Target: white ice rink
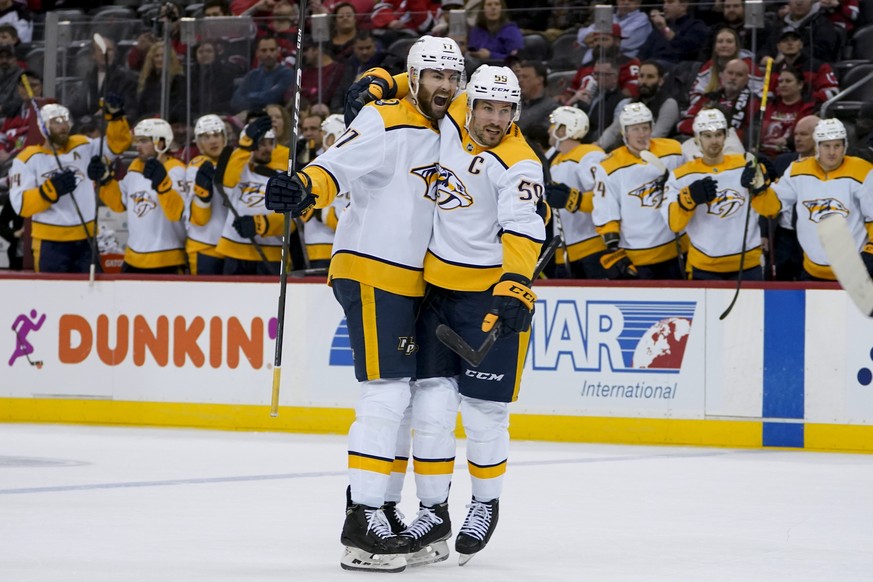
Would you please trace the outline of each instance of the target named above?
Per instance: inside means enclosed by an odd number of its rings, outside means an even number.
[[[453,550],[449,561],[396,574],[349,573],[339,569],[339,533],[344,515],[345,445],[344,437],[154,429],[0,424],[0,582],[135,582],[325,581],[382,578],[436,581],[687,581],[736,580],[742,581],[873,580],[873,456],[782,451],[513,442],[497,531],[486,549],[461,569]],[[461,441],[450,505],[455,532],[463,521],[470,492]],[[415,513],[414,484],[410,474],[402,508],[408,517]]]

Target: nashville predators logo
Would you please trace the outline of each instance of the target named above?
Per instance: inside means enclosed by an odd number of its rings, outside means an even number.
[[[131,199],[133,203],[133,211],[136,216],[141,218],[156,208],[157,208],[157,202],[150,195],[149,191],[139,191],[132,194]]]
[[[453,171],[437,164],[433,164],[429,166],[413,169],[412,173],[422,178],[428,186],[424,196],[434,201],[442,210],[451,210],[457,208],[467,207],[473,204],[473,199],[468,193],[466,187]]]
[[[87,180],[90,184],[90,180],[86,176],[78,167],[74,166],[64,166],[63,171],[71,170],[76,177],[77,186]],[[62,171],[55,168],[41,175],[42,181],[46,181],[52,177],[57,175]]]
[[[648,182],[629,192],[629,196],[636,197],[640,199],[641,206],[645,208],[652,208],[656,209],[660,207],[663,201],[663,190],[660,184],[660,179],[658,178]]]
[[[805,201],[802,202],[803,206],[809,211],[809,220],[815,223],[819,223],[823,218],[832,214],[838,214],[844,217],[848,217],[849,211],[841,201],[833,198],[824,198]]]
[[[721,217],[723,219],[729,218],[737,213],[746,204],[746,198],[737,191],[732,189],[726,189],[718,192],[715,199],[709,203],[707,210],[708,214]]]
[[[264,184],[257,182],[241,182],[238,186],[240,190],[240,200],[241,204],[248,208],[253,208],[263,206],[263,202],[265,197],[264,190]]]

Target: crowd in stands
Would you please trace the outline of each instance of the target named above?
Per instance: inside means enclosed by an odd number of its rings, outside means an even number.
[[[522,92],[520,127],[528,138],[548,150],[549,114],[563,104],[586,111],[592,126],[585,140],[609,151],[623,144],[615,113],[626,103],[640,101],[655,113],[654,136],[683,140],[686,155],[694,155],[691,124],[698,111],[715,106],[724,113],[730,126],[728,150],[742,152],[760,130],[761,152],[773,160],[796,151],[795,126],[808,115],[841,116],[849,132],[849,153],[873,161],[873,107],[858,102],[829,104],[838,93],[873,68],[873,35],[873,0],[795,0],[765,2],[765,16],[758,27],[748,28],[742,0],[666,0],[644,4],[639,0],[616,0],[611,30],[603,30],[594,25],[594,4],[578,0],[313,0],[307,3],[309,13],[326,16],[330,28],[325,39],[307,21],[301,54],[296,53],[300,12],[294,0],[207,0],[203,2],[126,3],[97,8],[94,3],[0,0],[0,171],[4,175],[32,132],[31,109],[20,79],[27,76],[40,104],[45,15],[56,9],[80,31],[74,49],[60,52],[69,64],[55,97],[71,111],[74,133],[99,136],[99,100],[107,92],[120,97],[131,127],[143,119],[161,116],[173,127],[174,141],[168,152],[186,164],[199,154],[192,132],[195,118],[214,113],[224,119],[229,143],[235,144],[248,118],[265,111],[274,121],[277,143],[287,142],[294,91],[293,64],[301,58],[301,162],[309,161],[321,147],[321,124],[331,114],[342,113],[346,90],[363,71],[375,66],[402,73],[408,48],[422,34],[453,37],[466,53],[468,74],[482,63],[510,65],[517,74]],[[209,20],[241,17],[250,17],[253,31],[243,39]],[[196,39],[189,47],[183,40],[182,17],[197,18]],[[90,41],[90,32],[100,30],[110,47],[105,55]],[[771,97],[762,120],[757,111],[764,90]],[[165,82],[169,83],[169,98],[162,112]],[[768,61],[771,68],[768,87],[763,87]]]

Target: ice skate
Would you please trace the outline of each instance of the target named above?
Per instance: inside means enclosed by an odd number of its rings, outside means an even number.
[[[403,554],[408,552],[408,540],[401,538],[392,532],[390,524],[382,509],[353,504],[348,507],[346,518],[341,536],[341,543],[346,547],[341,562],[341,568],[348,570],[360,570],[394,572],[404,571],[407,561]]]
[[[481,502],[474,499],[468,507],[469,511],[456,539],[455,549],[459,554],[459,565],[463,566],[477,553],[486,546],[497,524],[499,512],[499,500],[495,499],[487,502]]]
[[[412,566],[424,565],[441,562],[448,558],[449,552],[446,540],[451,536],[451,526],[447,503],[447,501],[430,507],[421,506],[417,516],[400,536],[409,540],[409,549],[410,553],[407,557],[407,565]]]
[[[387,502],[381,507],[384,513],[393,533],[396,535],[400,535],[407,527],[404,514],[398,509],[396,502]]]

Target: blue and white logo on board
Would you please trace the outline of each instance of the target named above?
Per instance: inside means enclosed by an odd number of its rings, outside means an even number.
[[[330,366],[354,366],[353,355],[346,319],[344,317],[337,327],[331,343],[329,362]]]
[[[584,302],[572,300],[541,301],[537,305],[529,355],[534,370],[555,370],[562,361],[570,363],[575,371],[678,373],[681,367],[696,308],[696,301],[631,301],[589,300]]]

